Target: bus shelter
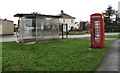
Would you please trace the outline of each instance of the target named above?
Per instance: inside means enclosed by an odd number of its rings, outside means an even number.
[[[18,42],[23,43],[35,42],[44,41],[54,40],[59,39],[59,20],[60,16],[47,15],[37,14],[17,14],[13,16],[15,17],[19,17],[18,24],[18,36],[17,34],[18,38]]]

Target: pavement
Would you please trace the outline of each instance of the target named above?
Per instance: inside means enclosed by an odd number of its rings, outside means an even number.
[[[106,72],[107,70],[107,73],[120,73],[120,61],[118,60],[119,58],[117,57],[120,57],[120,54],[117,52],[120,52],[120,48],[118,47],[120,47],[119,42],[120,44],[120,39],[116,41],[111,45],[109,50],[107,54],[104,58],[104,59],[101,64],[98,68],[95,73],[102,72],[100,71]]]

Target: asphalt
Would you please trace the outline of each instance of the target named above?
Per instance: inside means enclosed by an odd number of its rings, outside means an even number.
[[[13,41],[17,41],[17,39],[16,35],[9,35],[5,36],[0,36],[0,42],[6,42]]]
[[[13,41],[17,41],[17,36],[15,35],[10,35],[6,36],[0,36],[0,42],[6,42]],[[90,34],[86,34],[82,35],[68,35],[68,38],[89,38],[90,36]],[[118,35],[118,33],[105,33],[105,35]],[[105,38],[105,40],[117,40],[117,38]],[[65,38],[66,38],[65,34],[64,37]],[[62,36],[59,37],[62,38]]]
[[[108,73],[112,72],[113,73],[118,73],[119,72],[120,73],[120,62],[118,57],[120,57],[120,54],[117,52],[120,52],[120,39],[116,41],[111,45],[109,50],[107,54],[104,58],[104,59],[101,64],[97,69],[95,73],[99,73],[97,72],[104,71],[102,72],[107,71]]]

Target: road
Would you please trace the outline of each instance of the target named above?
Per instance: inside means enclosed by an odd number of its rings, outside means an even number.
[[[17,37],[14,35],[11,35],[7,36],[0,36],[0,42],[4,42],[13,41],[17,41]],[[90,37],[90,34],[86,34],[82,35],[68,35],[68,38],[86,38]],[[118,33],[105,33],[105,35],[118,35]],[[114,40],[113,39],[109,39],[109,40]],[[62,36],[59,37],[62,38]],[[66,36],[63,37],[66,38]],[[107,41],[108,39],[106,38]]]

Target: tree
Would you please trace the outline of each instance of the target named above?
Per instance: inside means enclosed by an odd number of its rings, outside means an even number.
[[[105,25],[112,25],[113,21],[113,18],[112,18],[115,14],[115,10],[113,10],[113,7],[109,5],[107,9],[107,11],[106,9],[104,14],[103,12]]]

